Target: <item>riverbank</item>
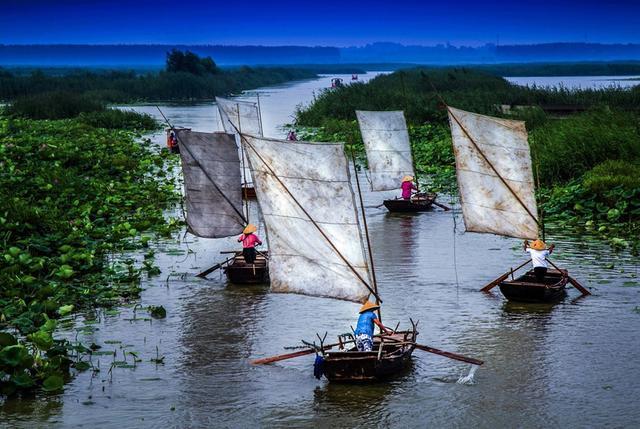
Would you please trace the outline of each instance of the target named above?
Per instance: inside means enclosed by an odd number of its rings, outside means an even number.
[[[153,251],[146,252],[142,263],[121,254],[137,249],[146,249],[155,236],[167,236],[182,224],[180,219],[165,218],[164,211],[181,200],[172,176],[177,159],[142,138],[138,132],[159,124],[138,114],[121,115],[108,112],[104,115],[91,115],[63,120],[31,120],[0,117],[0,218],[0,330],[0,356],[1,394],[7,395],[36,388],[52,391],[61,390],[63,381],[68,380],[70,368],[85,370],[91,367],[85,356],[95,350],[86,345],[54,338],[56,319],[97,306],[110,307],[139,296],[141,278],[158,274]],[[108,118],[116,118],[116,125]]]
[[[215,72],[204,72],[200,74],[187,71],[150,71],[142,73],[131,71],[113,70],[93,71],[86,69],[71,69],[63,74],[48,74],[36,69],[27,75],[0,69],[0,100],[11,101],[19,98],[57,91],[61,91],[84,95],[98,101],[113,103],[130,103],[169,100],[174,101],[199,101],[212,100],[217,96],[222,96],[238,93],[245,90],[297,80],[314,78],[318,75],[310,69],[246,67],[231,69],[215,69]]]
[[[636,253],[640,244],[640,204],[636,196],[640,194],[640,182],[636,179],[640,162],[640,116],[635,107],[640,100],[640,86],[627,90],[619,88],[595,89],[532,88],[516,86],[501,78],[467,69],[431,70],[415,69],[378,77],[365,85],[353,85],[323,93],[310,105],[297,111],[297,123],[303,127],[303,137],[321,141],[345,141],[362,153],[363,148],[354,110],[404,110],[408,122],[417,170],[431,189],[438,192],[455,192],[455,174],[453,154],[445,110],[441,108],[439,96],[450,105],[475,112],[525,121],[529,132],[534,169],[542,186],[538,191],[539,203],[548,221],[572,227],[579,231],[595,232],[615,247],[629,247]],[[581,106],[580,111],[568,117],[558,117],[537,106],[559,104]],[[505,105],[522,107],[505,109]]]

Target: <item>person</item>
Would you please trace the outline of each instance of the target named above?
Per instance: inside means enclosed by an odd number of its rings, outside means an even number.
[[[547,248],[546,243],[539,239],[537,239],[530,244],[527,239],[524,242],[524,250],[530,254],[532,262],[534,268],[534,272],[537,282],[543,283],[548,267],[547,257],[553,252],[555,245],[553,244]]]
[[[296,130],[290,130],[287,136],[287,140],[290,141],[298,141],[297,135],[295,131]]]
[[[416,186],[413,182],[414,178],[408,175],[403,177],[401,186],[402,192],[402,199],[406,200],[410,200],[412,195],[412,190],[417,190]]]
[[[246,263],[253,264],[256,258],[256,252],[255,245],[261,245],[262,243],[259,237],[254,233],[258,230],[256,226],[252,224],[248,224],[244,229],[242,234],[238,237],[238,242],[242,242],[243,250],[243,256]]]
[[[393,332],[384,326],[379,320],[375,312],[375,310],[380,308],[379,304],[373,303],[367,300],[362,306],[359,311],[360,314],[355,331],[355,336],[356,346],[358,351],[371,351],[373,347],[373,342],[374,324],[378,326],[382,331],[388,334],[392,334]]]

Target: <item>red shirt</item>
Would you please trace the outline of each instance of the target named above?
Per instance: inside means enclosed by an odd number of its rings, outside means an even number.
[[[411,197],[411,193],[412,189],[417,189],[417,188],[413,183],[409,181],[404,181],[401,186],[402,192],[402,198],[404,199],[408,199]]]
[[[258,236],[252,233],[246,235],[244,234],[240,235],[239,239],[238,237],[238,242],[242,242],[243,249],[244,248],[253,248],[258,244],[262,244],[262,243]]]

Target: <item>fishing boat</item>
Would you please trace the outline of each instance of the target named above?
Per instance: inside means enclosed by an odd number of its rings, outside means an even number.
[[[237,284],[254,284],[269,283],[268,251],[258,253],[258,254],[254,263],[247,263],[244,258],[241,252],[237,252],[231,261],[226,264],[227,265],[222,268],[230,283]]]
[[[295,293],[362,303],[372,294],[378,304],[382,302],[379,296],[359,180],[355,176],[360,213],[352,183],[349,165],[342,143],[291,142],[241,134],[257,191],[257,198],[266,228],[269,241],[270,288],[272,292]],[[397,325],[393,335],[379,335],[373,352],[361,352],[352,346],[355,338],[332,345],[324,345],[324,340],[304,351],[253,361],[262,364],[309,354],[315,352],[319,363],[314,372],[317,377],[325,376],[329,381],[346,382],[380,380],[399,373],[407,366],[415,348],[451,357],[453,354],[416,344],[417,324],[412,322],[412,330],[399,332]],[[477,365],[482,362],[454,355]],[[340,350],[331,351],[339,344]]]
[[[487,233],[522,239],[535,239],[545,232],[538,212],[527,131],[523,121],[510,120],[481,115],[447,106],[456,163],[456,173],[464,224],[468,232]],[[544,302],[560,299],[568,281],[584,295],[591,293],[571,277],[566,270],[561,270],[549,261],[557,271],[549,270],[541,283],[536,282],[530,271],[516,280],[506,279],[531,261],[527,261],[515,269],[511,269],[481,289],[486,292],[499,285],[504,296],[509,300],[528,302]]]
[[[194,235],[205,238],[220,238],[240,235],[248,221],[248,207],[243,206],[241,192],[237,184],[240,180],[241,169],[239,156],[234,135],[221,132],[212,133],[194,132],[188,129],[176,129],[175,133],[182,149],[180,153],[184,182],[186,206],[185,211],[188,231]],[[215,270],[224,267],[229,280],[233,283],[263,283],[268,281],[268,263],[266,255],[259,256],[254,264],[246,264],[240,251],[235,256],[200,273],[196,276],[204,277]]]
[[[413,159],[413,155],[405,118],[402,111],[355,111],[364,144],[367,157],[371,187],[371,191],[386,191],[400,189],[400,179],[405,176],[416,177]],[[391,212],[421,212],[431,210],[434,204],[447,210],[449,208],[436,202],[436,194],[419,192],[407,200],[397,198],[384,200],[383,205]]]
[[[344,86],[343,79],[341,78],[332,78],[331,81],[331,88],[339,88]]]
[[[537,282],[533,269],[514,279],[500,281],[499,287],[503,295],[510,301],[525,302],[548,303],[558,301],[566,296],[566,286],[568,282],[568,275],[566,271],[548,270],[543,282]]]
[[[255,191],[250,170],[239,138],[239,133],[245,133],[251,135],[262,136],[263,132],[260,108],[259,102],[242,101],[216,97],[216,102],[224,131],[228,133],[236,136],[236,142],[240,156],[242,167],[242,198],[247,199],[252,199],[256,197]]]
[[[436,198],[436,194],[417,193],[410,200],[405,200],[401,198],[389,199],[383,201],[384,206],[391,212],[419,212],[431,210]]]
[[[351,80],[353,81],[357,81],[358,79],[358,74],[352,74]]]
[[[413,329],[405,331],[397,331],[392,335],[379,335],[374,338],[372,351],[359,351],[354,347],[334,352],[325,353],[323,359],[323,372],[325,377],[332,382],[353,383],[381,381],[401,373],[407,368],[411,361],[411,357],[415,347],[415,342],[418,332]]]

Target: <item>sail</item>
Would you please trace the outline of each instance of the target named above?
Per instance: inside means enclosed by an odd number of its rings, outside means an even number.
[[[406,122],[402,111],[356,111],[358,121],[367,156],[372,190],[379,191],[396,189],[400,187],[401,179],[406,175],[414,175],[412,155],[409,137]]]
[[[261,120],[257,103],[251,102],[234,100],[216,97],[216,101],[220,114],[224,130],[228,133],[235,134],[237,129],[244,134],[259,136],[263,135]]]
[[[512,237],[532,239],[538,237],[538,216],[530,153],[525,125],[522,121],[506,120],[472,113],[448,107],[456,165],[456,171],[464,220],[467,231],[489,233]]]
[[[240,183],[240,163],[234,136],[226,133],[206,133],[187,130],[177,130],[177,136],[179,141],[186,198],[186,218],[189,231],[199,237],[213,238],[226,237],[242,233],[244,222],[243,217]]]
[[[292,142],[243,135],[247,154],[253,175],[259,202],[269,240],[269,268],[272,291],[336,298],[360,302],[368,296],[369,291],[363,282],[372,285],[356,209],[355,196],[351,185],[348,164],[341,144],[324,143]],[[315,225],[328,237],[326,239]],[[336,247],[337,251],[330,245],[329,240]],[[349,264],[338,255],[342,254]]]
[[[232,100],[219,97],[215,97],[224,131],[231,134],[236,134],[236,141],[244,168],[242,178],[242,183],[252,183],[251,176],[246,158],[243,154],[239,136],[237,136],[238,131],[244,134],[259,136],[263,136],[262,126],[259,109],[257,103],[242,101]]]

